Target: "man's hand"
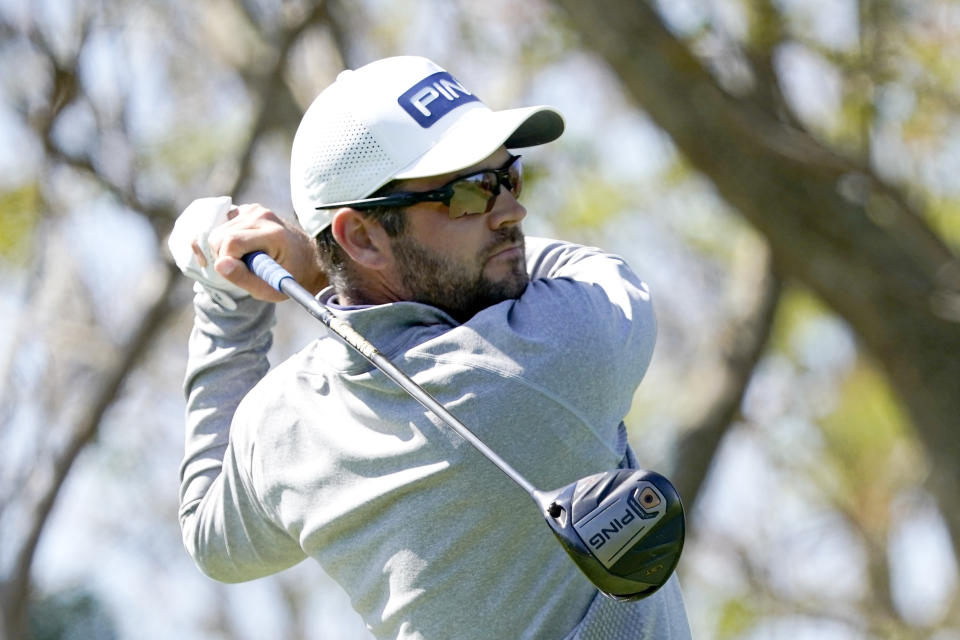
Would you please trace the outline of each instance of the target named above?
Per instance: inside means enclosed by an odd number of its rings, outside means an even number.
[[[207,239],[215,271],[231,283],[245,290],[258,299],[276,302],[286,299],[285,295],[277,291],[247,269],[241,258],[248,253],[258,250],[264,251],[294,276],[300,284],[315,294],[327,285],[327,278],[319,263],[316,241],[311,238],[291,219],[285,219],[259,204],[245,204],[230,210],[227,214],[228,221],[212,230]],[[193,248],[198,261],[204,256],[195,242]]]
[[[177,220],[168,242],[171,253],[181,271],[204,287],[215,301],[226,309],[236,309],[236,300],[251,295],[262,300],[277,302],[286,298],[249,271],[240,258],[247,253],[260,250],[270,255],[293,275],[302,285],[316,294],[327,284],[327,278],[319,264],[316,243],[303,232],[293,217],[283,217],[258,204],[234,206],[229,197],[197,199],[187,207]]]

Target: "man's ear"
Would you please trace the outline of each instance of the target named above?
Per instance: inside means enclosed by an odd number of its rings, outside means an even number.
[[[331,232],[336,240],[347,254],[359,265],[368,269],[377,270],[387,268],[392,258],[392,253],[388,235],[380,223],[373,218],[362,215],[359,211],[349,208],[341,208],[334,213],[331,223]]]

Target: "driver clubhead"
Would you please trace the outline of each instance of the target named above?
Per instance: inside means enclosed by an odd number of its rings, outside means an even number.
[[[652,594],[666,582],[677,566],[683,546],[685,534],[684,512],[677,491],[665,477],[654,472],[634,469],[622,469],[588,476],[555,491],[538,493],[537,498],[549,526],[571,558],[601,592],[615,599],[628,600],[642,599]]]

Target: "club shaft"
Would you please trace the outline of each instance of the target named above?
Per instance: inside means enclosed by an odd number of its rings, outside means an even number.
[[[540,492],[515,469],[482,441],[464,424],[446,409],[443,405],[384,356],[366,339],[319,301],[284,269],[271,258],[262,252],[256,252],[243,257],[246,263],[254,273],[299,304],[400,387],[427,409],[433,413],[536,500]]]

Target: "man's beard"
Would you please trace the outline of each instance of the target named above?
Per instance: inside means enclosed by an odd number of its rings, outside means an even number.
[[[392,239],[392,248],[398,264],[399,274],[411,300],[434,306],[448,313],[459,322],[464,322],[481,310],[504,300],[519,298],[529,281],[524,259],[515,261],[507,275],[495,281],[485,276],[483,271],[491,252],[500,250],[509,244],[518,244],[523,249],[523,234],[517,225],[498,229],[496,238],[470,261],[457,261],[426,248],[405,235]]]

